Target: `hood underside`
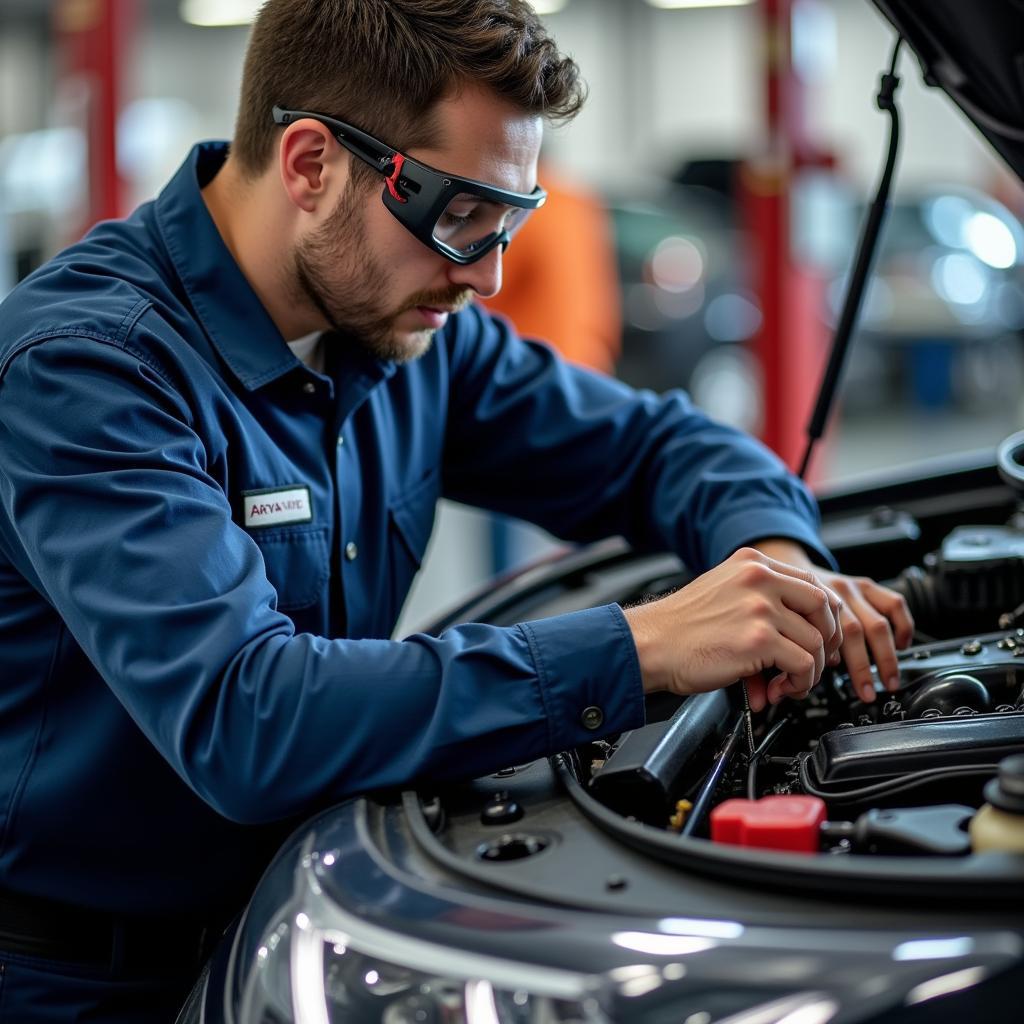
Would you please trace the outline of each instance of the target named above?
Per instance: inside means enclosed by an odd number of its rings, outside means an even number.
[[[1024,0],[873,0],[876,6],[904,38],[919,59],[926,83],[943,90],[974,124],[1020,178],[1024,181]]]

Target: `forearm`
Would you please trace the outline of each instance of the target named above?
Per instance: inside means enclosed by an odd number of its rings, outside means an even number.
[[[803,544],[791,539],[778,537],[760,539],[748,545],[769,557],[793,566],[810,569],[818,568],[818,563],[813,561]]]

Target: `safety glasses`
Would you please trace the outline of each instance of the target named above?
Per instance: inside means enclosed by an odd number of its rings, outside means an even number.
[[[272,114],[277,125],[285,125],[302,118],[312,118],[328,127],[340,145],[385,177],[381,200],[397,220],[423,243],[446,258],[458,264],[472,264],[500,245],[505,248],[532,211],[546,202],[547,194],[539,185],[530,193],[518,193],[440,171],[413,159],[349,124],[319,113],[285,109],[275,106]]]

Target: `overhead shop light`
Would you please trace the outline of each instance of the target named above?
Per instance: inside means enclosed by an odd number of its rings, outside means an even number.
[[[215,27],[244,25],[252,22],[263,0],[182,0],[179,10],[182,20],[190,24],[203,27]],[[538,14],[544,15],[557,13],[566,7],[570,0],[532,0],[532,5]]]
[[[252,23],[263,0],[182,0],[179,9],[182,20],[190,24],[202,27],[236,26]]]
[[[666,10],[675,10],[705,8],[745,6],[751,4],[754,0],[647,0],[648,4],[653,7]]]

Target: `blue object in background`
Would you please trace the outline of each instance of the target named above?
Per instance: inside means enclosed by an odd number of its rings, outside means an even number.
[[[954,361],[954,344],[948,340],[932,339],[917,339],[907,348],[907,364],[911,397],[917,407],[932,410],[947,408],[952,403],[952,376]]]

